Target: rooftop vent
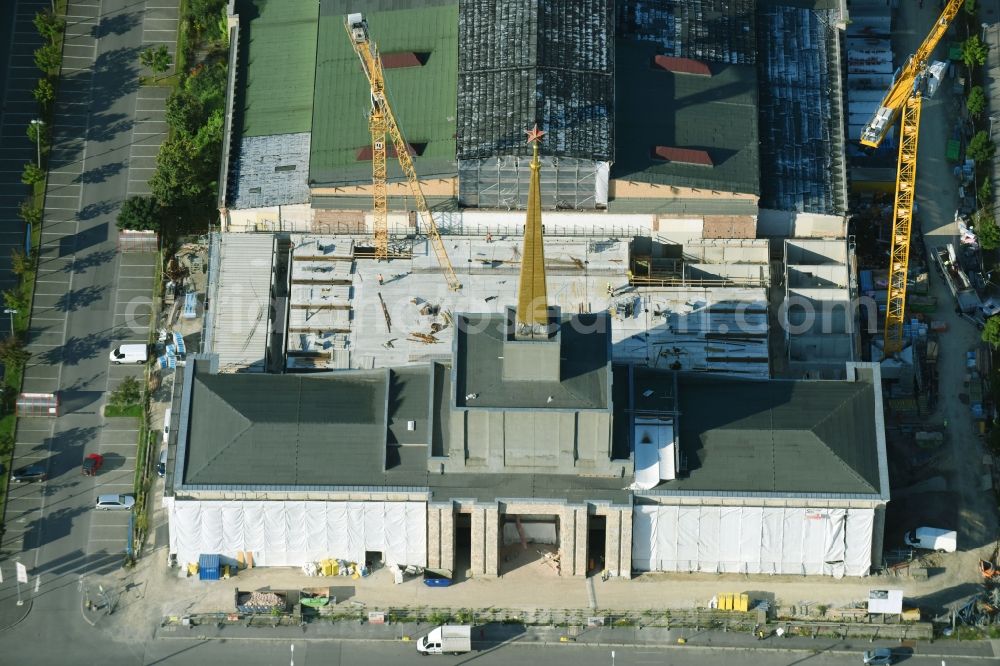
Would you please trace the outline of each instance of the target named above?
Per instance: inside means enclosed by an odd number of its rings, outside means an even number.
[[[653,58],[653,67],[680,74],[686,74],[711,77],[712,73],[708,64],[694,59],[661,55],[658,55]]]
[[[676,163],[703,166],[713,167],[714,163],[711,157],[707,151],[699,149],[690,149],[662,146],[654,146],[651,152],[653,159]]]

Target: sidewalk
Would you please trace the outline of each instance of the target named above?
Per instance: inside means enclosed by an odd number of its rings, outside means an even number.
[[[483,651],[504,644],[514,644],[617,647],[638,646],[685,650],[711,649],[724,650],[770,650],[788,652],[829,652],[856,653],[876,647],[889,647],[899,652],[912,651],[913,655],[940,658],[959,657],[995,660],[1000,654],[998,641],[984,641],[962,642],[951,640],[922,644],[901,644],[897,641],[843,641],[797,637],[782,638],[772,637],[761,641],[746,633],[684,629],[617,627],[585,629],[565,642],[569,629],[513,625],[490,624],[474,628],[473,646],[476,651]],[[359,625],[353,622],[328,623],[318,622],[299,627],[198,626],[189,628],[173,626],[159,628],[155,634],[157,639],[242,640],[343,640],[386,641],[415,640],[434,628],[432,624]],[[678,644],[682,637],[687,643]]]

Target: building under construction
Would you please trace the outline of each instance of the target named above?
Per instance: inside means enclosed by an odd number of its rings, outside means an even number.
[[[677,218],[736,214],[752,218],[764,209],[841,216],[845,207],[840,91],[840,10],[827,8],[836,3],[767,0],[371,0],[363,8],[383,60],[388,94],[429,203],[439,214],[525,208],[528,158],[521,144],[524,128],[537,122],[549,137],[541,156],[544,208]],[[220,201],[235,229],[262,226],[303,231],[341,230],[370,231],[372,153],[366,115],[370,106],[369,89],[344,28],[344,15],[359,8],[350,0],[295,0],[267,4],[235,0],[231,20],[233,61],[229,131]],[[394,232],[405,233],[411,224],[404,212],[412,207],[400,171],[389,159],[389,204],[402,214],[394,219]]]

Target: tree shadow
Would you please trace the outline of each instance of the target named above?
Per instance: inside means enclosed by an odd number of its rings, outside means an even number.
[[[120,203],[107,200],[101,202],[85,205],[79,212],[77,217],[81,220],[87,220],[92,219],[100,215],[110,213],[116,210]]]
[[[125,114],[98,114],[91,116],[93,122],[88,128],[86,134],[87,140],[98,142],[106,142],[115,138],[120,134],[129,132],[133,128],[134,120],[125,116]]]
[[[101,19],[100,23],[92,28],[91,33],[94,39],[98,39],[110,35],[122,35],[140,24],[140,17],[137,12],[127,13],[122,13],[111,16],[106,16]]]
[[[76,365],[81,361],[90,358],[94,358],[98,353],[110,350],[111,338],[106,333],[82,338],[74,336],[69,338],[62,346],[52,348],[38,355],[39,360],[43,363],[55,365],[60,363],[71,366]]]
[[[64,293],[57,301],[54,307],[58,310],[65,312],[72,312],[84,307],[88,307],[102,298],[104,292],[106,287],[88,286],[80,289]]]
[[[125,167],[124,161],[120,161],[102,165],[82,173],[73,180],[74,183],[86,183],[90,184],[103,182],[108,178],[121,172]]]
[[[82,256],[77,256],[72,263],[66,265],[63,269],[64,272],[71,272],[78,275],[86,273],[89,268],[100,266],[114,259],[117,253],[113,248],[106,250],[98,250]]]
[[[107,109],[115,101],[138,90],[139,86],[138,73],[138,59],[141,48],[137,47],[123,47],[102,53],[98,56],[94,64],[91,91],[91,109],[93,113],[98,113]]]

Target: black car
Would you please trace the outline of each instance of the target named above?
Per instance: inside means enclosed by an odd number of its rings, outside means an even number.
[[[47,479],[47,472],[44,465],[38,463],[34,463],[14,470],[11,477],[14,482],[21,482],[44,481]]]

